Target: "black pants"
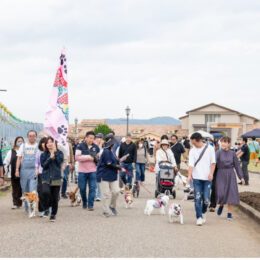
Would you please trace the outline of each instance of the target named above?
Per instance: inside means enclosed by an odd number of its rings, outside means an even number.
[[[248,184],[249,182],[248,166],[249,162],[247,161],[242,161],[242,167],[243,177],[245,181],[245,184]]]
[[[210,207],[215,208],[216,208],[216,183],[217,171],[215,171],[213,177],[211,189],[210,205]]]
[[[39,173],[38,178],[37,190],[39,198],[38,209],[39,212],[43,212],[44,210],[43,202],[44,200],[42,189],[42,175],[40,174]]]
[[[58,210],[59,194],[60,190],[60,186],[51,186],[48,184],[44,183],[43,185],[42,183],[42,194],[44,199],[43,200],[43,206],[44,210],[48,210],[50,206],[51,208],[52,206],[52,215],[56,215]]]
[[[11,181],[12,187],[12,191],[13,205],[20,207],[22,206],[22,201],[21,199],[22,195],[22,191],[20,183],[20,178],[12,178]]]

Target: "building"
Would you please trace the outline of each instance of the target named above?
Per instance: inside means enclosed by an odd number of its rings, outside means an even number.
[[[135,125],[129,124],[129,131],[132,135],[133,139],[148,138],[159,140],[162,135],[166,133],[170,137],[173,133],[181,137],[187,134],[187,130],[183,130],[180,125]],[[106,124],[105,120],[93,119],[94,120],[85,119],[77,125],[77,136],[82,139],[88,131],[94,130],[99,124]],[[116,136],[120,136],[122,137],[126,135],[126,124],[113,124],[108,125],[116,134]],[[76,128],[74,124],[71,124],[69,131],[69,136],[74,137],[76,136]]]
[[[260,126],[260,121],[256,118],[242,113],[220,105],[213,103],[211,103],[204,106],[199,107],[189,111],[187,111],[185,116],[179,118],[182,123],[182,129],[187,130],[189,134],[199,130],[203,130],[209,132],[214,135],[215,134],[220,134],[231,137],[233,143],[238,139],[240,135],[255,128]]]

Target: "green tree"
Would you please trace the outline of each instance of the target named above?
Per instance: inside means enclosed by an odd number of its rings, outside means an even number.
[[[99,124],[94,130],[95,134],[100,133],[101,133],[105,136],[104,137],[112,131],[107,124]]]

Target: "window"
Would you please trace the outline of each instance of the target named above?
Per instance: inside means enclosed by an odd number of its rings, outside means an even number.
[[[207,124],[208,122],[213,123],[219,123],[220,121],[220,114],[206,114],[205,117],[205,123]]]

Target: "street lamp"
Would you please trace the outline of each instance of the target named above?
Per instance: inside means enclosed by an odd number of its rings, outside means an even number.
[[[128,134],[129,123],[129,119],[130,111],[131,111],[128,105],[125,110],[127,118],[127,123],[126,134]]]
[[[78,126],[77,128],[78,123],[78,119],[76,118],[74,119],[75,125],[75,130],[74,130],[76,138],[79,136],[77,136],[78,132],[77,130]]]

